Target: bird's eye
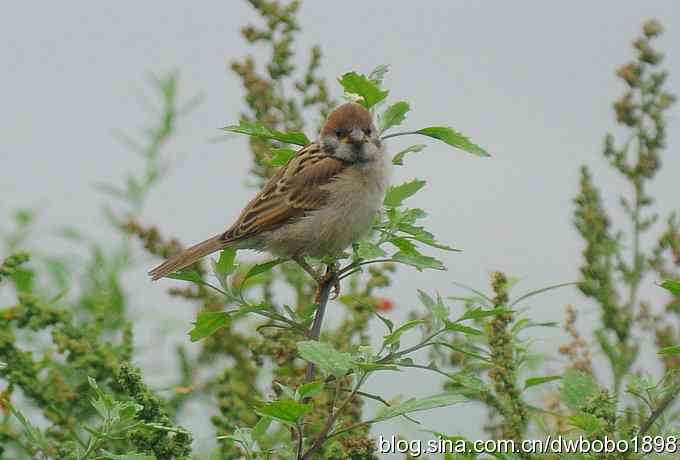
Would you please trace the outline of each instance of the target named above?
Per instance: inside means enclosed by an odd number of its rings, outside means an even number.
[[[343,136],[344,132],[342,129],[339,128],[335,130],[335,136],[339,138]]]
[[[372,132],[372,131],[371,127],[368,127],[363,130],[365,134],[370,136]]]

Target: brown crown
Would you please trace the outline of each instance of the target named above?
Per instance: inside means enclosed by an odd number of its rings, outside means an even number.
[[[371,113],[359,104],[350,102],[340,106],[331,113],[321,131],[321,136],[334,135],[337,128],[348,132],[354,128],[365,129],[371,126],[372,122],[372,118]]]

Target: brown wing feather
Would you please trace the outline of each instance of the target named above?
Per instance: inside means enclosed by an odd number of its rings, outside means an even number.
[[[322,208],[328,197],[328,193],[322,186],[328,183],[345,170],[346,166],[343,162],[332,157],[322,151],[317,143],[312,143],[301,150],[267,182],[263,188],[248,204],[243,210],[235,224],[222,235],[225,242],[252,237],[264,231],[271,230],[291,220],[303,216],[306,211]]]

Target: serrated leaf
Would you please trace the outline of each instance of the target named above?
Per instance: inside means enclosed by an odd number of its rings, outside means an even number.
[[[660,286],[665,289],[672,293],[672,294],[676,296],[680,296],[680,281],[672,280],[664,280],[661,284]]]
[[[298,132],[283,132],[270,129],[258,123],[247,122],[242,120],[238,125],[231,125],[221,128],[226,131],[249,135],[250,136],[265,139],[270,139],[285,143],[303,146],[309,145],[310,141],[304,133]]]
[[[269,271],[274,267],[286,261],[286,259],[277,259],[270,261],[255,265],[249,269],[242,282],[243,284],[249,279],[253,277]]]
[[[383,81],[385,75],[389,70],[389,65],[382,64],[377,66],[374,70],[371,71],[368,78],[372,81],[379,85],[381,85]]]
[[[460,324],[448,321],[445,321],[446,330],[451,331],[460,332],[469,335],[483,335],[483,332],[477,329]]]
[[[167,278],[186,281],[193,282],[198,284],[202,284],[203,280],[197,271],[190,269],[183,269],[176,272],[169,274]]]
[[[389,91],[380,89],[380,87],[376,83],[365,76],[354,72],[349,72],[342,75],[338,80],[346,93],[353,94],[360,96],[361,98],[360,102],[365,108],[369,109],[379,102],[386,98]]]
[[[497,316],[499,315],[512,313],[515,311],[501,307],[498,307],[490,309],[486,309],[479,307],[469,309],[460,317],[455,322],[460,322],[465,320],[482,318],[490,316]]]
[[[676,346],[672,346],[661,348],[658,352],[658,354],[665,355],[676,355],[680,354],[680,345],[674,345]]]
[[[272,155],[271,164],[273,166],[282,166],[288,163],[288,161],[296,155],[296,151],[292,149],[286,148],[275,148],[270,150]]]
[[[424,320],[412,320],[405,323],[399,327],[389,334],[384,336],[384,345],[390,345],[399,342],[401,335],[407,331],[425,322]]]
[[[430,268],[428,269],[446,270],[446,268],[441,261],[432,257],[426,256],[419,254],[406,253],[401,251],[392,256],[392,260],[410,265],[420,270]]]
[[[264,405],[255,411],[258,414],[262,416],[266,416],[285,424],[296,423],[305,414],[312,410],[312,404],[304,404],[288,399],[284,400],[279,400],[270,402]]]
[[[402,166],[404,158],[408,153],[416,153],[421,151],[427,146],[424,144],[417,144],[409,147],[401,151],[394,155],[392,159],[392,164]]]
[[[418,290],[420,302],[430,311],[432,312],[434,316],[443,322],[447,320],[450,312],[439,295],[437,295],[437,301],[436,301],[424,291]]]
[[[198,341],[216,332],[217,330],[226,326],[231,322],[231,316],[226,312],[202,312],[198,314],[196,322],[193,323],[194,327],[189,333],[191,341],[194,342]]]
[[[369,242],[364,241],[360,241],[357,245],[356,252],[358,257],[362,259],[375,259],[385,257],[387,254],[383,249],[376,245]]]
[[[385,110],[385,111],[381,116],[379,122],[379,133],[381,134],[388,129],[394,126],[401,124],[405,119],[410,107],[408,103],[404,101],[400,101],[393,104]]]
[[[574,369],[567,369],[563,374],[560,392],[562,402],[571,409],[576,410],[588,401],[588,399],[595,395],[599,392],[599,386],[592,376],[582,371]]]
[[[551,376],[533,377],[526,379],[524,385],[524,389],[539,385],[556,380],[559,380],[563,377],[558,375]]]
[[[28,439],[31,443],[31,445],[40,447],[44,452],[48,452],[50,449],[50,443],[42,432],[29,421],[21,411],[17,409],[8,401],[4,402],[11,412],[19,422],[21,424]]]
[[[456,131],[452,128],[443,126],[436,126],[434,127],[429,127],[418,130],[416,133],[440,140],[452,146],[477,156],[486,157],[490,156],[484,149],[470,141],[467,137]]]
[[[400,230],[412,235],[413,239],[429,246],[444,250],[456,252],[460,252],[463,250],[446,245],[445,245],[436,241],[433,235],[422,227],[401,224],[399,227]]]
[[[603,427],[602,421],[597,417],[592,414],[584,413],[578,413],[580,414],[575,414],[568,417],[568,420],[571,425],[581,429],[588,434],[600,431]]]
[[[373,422],[382,421],[410,413],[433,409],[440,407],[444,407],[468,401],[467,399],[459,394],[444,393],[420,399],[413,398],[401,403],[392,405],[379,411]]]
[[[321,370],[327,374],[331,374],[338,378],[343,377],[353,366],[353,361],[350,353],[340,352],[327,343],[311,340],[307,341],[302,341],[297,343],[298,351],[302,358],[317,365]]]
[[[402,205],[403,201],[418,192],[426,183],[426,181],[415,179],[414,180],[395,186],[389,188],[385,196],[383,204],[387,207],[396,207]]]
[[[419,254],[416,246],[409,240],[405,238],[399,237],[391,237],[388,241],[389,243],[393,244],[396,248],[405,253],[414,254]]]
[[[227,248],[221,251],[217,262],[215,262],[213,266],[216,273],[220,278],[225,278],[229,275],[235,270],[236,266],[235,262],[236,250],[233,248]]]

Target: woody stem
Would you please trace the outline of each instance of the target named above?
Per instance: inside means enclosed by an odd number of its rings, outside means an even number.
[[[318,285],[317,292],[318,304],[314,320],[311,328],[308,333],[308,338],[314,340],[318,340],[320,335],[323,319],[331,291],[337,280],[337,272],[329,266],[328,269],[329,271],[322,281]],[[305,377],[305,382],[310,382],[314,377],[315,371],[315,367],[311,362],[307,365]]]

